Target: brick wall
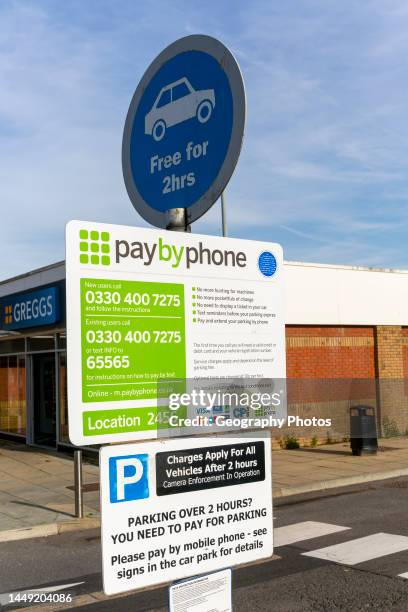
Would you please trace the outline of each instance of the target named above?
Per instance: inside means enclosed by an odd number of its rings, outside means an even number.
[[[373,327],[314,327],[286,326],[287,378],[375,378],[375,331]]]
[[[314,416],[333,419],[333,428],[326,432],[321,429],[300,431],[296,428],[296,436],[309,438],[315,435],[321,438],[327,436],[337,438],[346,437],[349,430],[349,407],[358,403],[372,405],[376,410],[379,433],[387,436],[407,433],[408,429],[408,327],[390,326],[301,326],[291,325],[286,327],[287,372],[288,386],[288,413],[305,417]]]
[[[408,379],[408,327],[402,327],[401,330],[402,349],[403,363],[403,375],[405,379]],[[407,395],[408,393],[408,384],[407,386]]]
[[[362,403],[376,406],[376,335],[374,327],[319,326],[286,326],[287,375],[288,383],[288,412],[306,418],[313,416],[320,418],[332,418],[333,427],[325,430],[321,428],[300,430],[296,427],[296,437],[308,439],[315,435],[322,441],[328,437],[338,439],[346,438],[349,434],[349,414],[350,406]]]
[[[406,363],[408,346],[405,344],[408,338],[406,329],[399,326],[377,326],[376,331],[377,357],[377,363],[379,383],[378,387],[379,409],[379,418],[382,434],[388,436],[407,433],[408,428],[408,400],[406,392],[406,378],[407,374]]]
[[[403,348],[402,344],[403,336],[402,328],[399,326],[377,326],[376,330],[377,334],[377,353],[378,373],[380,378],[402,379],[404,375],[403,352]]]

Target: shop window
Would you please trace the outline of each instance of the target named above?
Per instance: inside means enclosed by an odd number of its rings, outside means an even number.
[[[11,339],[1,339],[0,344],[0,354],[15,353],[25,352],[25,342],[24,338],[15,338]]]
[[[0,357],[0,430],[8,431],[9,420],[8,417],[8,357]]]
[[[62,352],[59,356],[59,398],[60,420],[60,443],[70,443],[68,435],[68,415],[67,392],[67,377],[66,354]]]
[[[41,335],[32,336],[28,338],[28,351],[33,352],[39,352],[46,351],[55,350],[55,334],[43,334]]]
[[[58,336],[57,337],[58,349],[66,349],[66,334],[64,333],[60,333],[56,335]]]
[[[26,378],[25,357],[18,355],[0,357],[0,431],[16,435],[26,435]]]

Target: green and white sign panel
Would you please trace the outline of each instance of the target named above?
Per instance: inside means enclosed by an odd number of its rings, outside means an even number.
[[[158,437],[157,382],[166,380],[227,377],[268,378],[285,378],[285,341],[282,296],[283,259],[281,247],[276,244],[150,229],[72,221],[66,227],[67,329],[69,433],[72,444],[79,445],[100,444]]]

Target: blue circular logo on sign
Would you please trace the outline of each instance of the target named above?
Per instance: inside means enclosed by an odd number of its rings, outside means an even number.
[[[145,219],[160,227],[166,227],[165,214],[169,209],[180,208],[187,209],[190,222],[196,220],[216,201],[230,178],[241,148],[245,116],[245,93],[239,68],[230,52],[217,40],[204,36],[192,36],[177,41],[160,54],[146,72],[133,97],[126,122],[122,150],[123,169],[126,187],[133,204]]]
[[[275,274],[277,267],[277,262],[275,256],[269,251],[265,251],[260,254],[258,261],[258,267],[260,271],[264,276],[269,277],[273,276]]]

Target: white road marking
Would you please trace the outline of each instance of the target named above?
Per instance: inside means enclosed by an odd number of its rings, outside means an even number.
[[[301,554],[312,557],[324,559],[338,563],[348,565],[353,565],[405,550],[408,550],[408,537],[385,533],[377,533],[372,535],[356,539],[343,543],[307,552]]]
[[[351,529],[348,527],[313,521],[305,521],[274,529],[274,546],[277,547],[286,545],[342,531]]]
[[[49,586],[50,587],[41,587],[28,590],[22,590],[13,592],[5,593],[0,594],[0,605],[5,605],[10,604],[13,598],[18,594],[21,596],[39,593],[50,593],[74,587],[85,583],[83,581],[81,582]]]
[[[399,574],[398,576],[405,579],[408,579],[408,572],[404,572],[406,573]]]

